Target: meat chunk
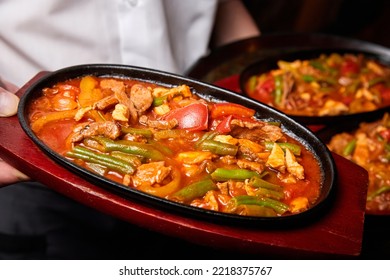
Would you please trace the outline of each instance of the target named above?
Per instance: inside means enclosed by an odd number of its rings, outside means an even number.
[[[237,162],[237,165],[241,168],[245,169],[249,169],[255,171],[259,173],[261,173],[263,172],[265,167],[264,164],[257,162],[255,162],[243,159],[239,159]]]
[[[287,148],[286,150],[285,159],[288,172],[294,176],[298,179],[302,180],[305,176],[304,175],[304,170],[303,166],[298,163],[293,153]]]
[[[126,106],[129,111],[130,119],[130,121],[134,123],[138,118],[137,112],[132,102],[128,96],[127,95],[125,89],[125,85],[122,81],[118,81],[113,79],[105,79],[101,81],[100,85],[102,89],[108,89],[112,90],[116,98],[119,102],[121,104],[125,106]]]
[[[242,139],[243,138],[256,142],[266,141],[270,141],[275,142],[278,140],[282,139],[284,137],[282,131],[280,127],[273,125],[265,124],[261,127],[256,127],[251,129],[249,128],[237,126],[233,127],[231,134],[233,137]]]
[[[75,127],[74,132],[71,138],[71,142],[77,142],[81,141],[85,138],[87,138],[93,136],[102,135],[111,139],[115,139],[120,136],[121,132],[121,130],[117,125],[115,122],[109,121],[105,121],[107,122],[97,122],[87,123],[79,124],[81,125]]]
[[[171,171],[171,167],[166,167],[164,161],[161,161],[157,162],[153,162],[145,164],[142,165],[138,167],[136,172],[132,178],[132,182],[134,187],[139,187],[143,185],[147,185],[151,186],[157,183],[157,184],[161,184],[164,180],[170,173]]]
[[[286,168],[285,163],[284,152],[281,147],[277,144],[275,143],[273,146],[271,153],[266,163],[266,165],[279,171],[283,173],[285,172]]]
[[[172,119],[168,121],[166,120],[150,120],[146,115],[142,115],[139,120],[139,123],[152,128],[163,129],[171,129],[177,126],[178,125],[178,121],[176,119]]]
[[[131,87],[130,95],[130,99],[139,115],[141,114],[151,107],[153,100],[152,91],[148,88],[140,84],[136,84]]]
[[[124,105],[122,104],[116,104],[115,107],[114,111],[112,112],[112,116],[114,120],[128,122],[129,118],[129,112],[128,108]]]
[[[93,106],[94,109],[103,110],[119,103],[118,99],[114,96],[116,95],[112,94],[108,96],[107,96],[96,102]]]

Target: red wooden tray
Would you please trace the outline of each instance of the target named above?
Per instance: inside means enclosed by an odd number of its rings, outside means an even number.
[[[218,224],[194,218],[186,217],[180,214],[161,210],[145,204],[120,196],[88,182],[56,163],[39,149],[28,137],[21,128],[17,116],[7,118],[0,118],[0,157],[22,171],[33,179],[42,183],[62,194],[86,205],[129,222],[151,230],[204,245],[237,251],[237,252],[255,254],[262,258],[269,256],[276,256],[284,258],[351,258],[360,256],[362,245],[365,203],[368,181],[367,172],[362,168],[333,153],[338,173],[334,202],[327,213],[318,217],[318,219],[304,226],[287,229],[262,229],[258,227]]]

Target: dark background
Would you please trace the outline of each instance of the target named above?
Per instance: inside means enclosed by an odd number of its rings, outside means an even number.
[[[386,0],[243,0],[244,3],[256,21],[261,30],[262,34],[298,32],[299,33],[318,33],[331,34],[353,38],[371,42],[390,48],[390,34],[389,30],[390,14],[390,1]]]

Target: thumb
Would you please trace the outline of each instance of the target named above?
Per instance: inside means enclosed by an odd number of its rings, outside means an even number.
[[[0,158],[0,170],[3,172],[0,172],[0,187],[5,186],[19,182],[25,181],[29,180],[29,177],[24,174],[16,169],[9,165]]]
[[[19,99],[15,94],[11,93],[4,89],[0,87],[0,117],[6,117],[11,116],[16,114],[19,101]]]

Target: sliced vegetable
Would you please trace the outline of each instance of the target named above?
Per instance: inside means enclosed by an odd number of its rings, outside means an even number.
[[[215,119],[218,118],[226,116],[233,115],[245,117],[250,117],[254,116],[255,112],[255,110],[246,107],[238,104],[232,103],[227,103],[216,103],[212,105],[211,110],[211,118]]]
[[[206,104],[200,103],[193,103],[181,108],[175,109],[168,113],[164,118],[166,120],[176,119],[178,122],[178,128],[187,130],[192,131],[199,131],[204,130],[208,128],[208,108]]]
[[[282,75],[278,75],[274,77],[275,86],[274,95],[274,101],[276,105],[280,105],[282,101],[283,93],[283,77]]]
[[[205,132],[200,138],[200,139],[195,142],[195,148],[197,148],[198,149],[201,144],[202,143],[206,140],[210,140],[215,139],[213,138],[219,134],[217,131],[207,131],[209,132]]]
[[[32,122],[31,126],[32,130],[36,133],[40,131],[44,125],[48,124],[47,123],[65,119],[69,119],[74,118],[78,110],[76,108],[75,110],[52,112],[42,116],[36,120]]]
[[[184,202],[187,202],[192,200],[198,197],[201,197],[211,190],[217,189],[217,187],[213,181],[209,178],[203,180],[201,180],[188,185],[177,192],[170,196],[172,199]]]
[[[135,171],[135,167],[131,164],[125,161],[115,157],[108,155],[95,152],[86,148],[80,146],[76,146],[73,150],[66,153],[66,156],[73,158],[81,159],[85,161],[102,165],[107,167],[115,171],[119,172],[123,174],[133,174]]]
[[[134,134],[137,135],[141,135],[145,137],[146,138],[152,138],[153,136],[153,132],[149,129],[145,129],[130,127],[121,127],[121,131],[124,133]]]
[[[141,185],[138,189],[149,194],[164,198],[165,197],[175,192],[180,188],[181,176],[179,169],[173,168],[171,172],[171,174],[172,180],[168,183],[166,185],[160,186],[151,186],[147,184]]]
[[[283,187],[279,185],[273,184],[265,180],[261,179],[262,178],[258,176],[254,176],[249,180],[249,184],[254,187],[259,188],[264,188],[276,191],[282,191],[283,189]]]
[[[209,151],[215,154],[220,155],[230,155],[234,156],[237,154],[238,150],[238,146],[237,146],[230,144],[212,140],[205,140],[199,144],[198,149],[204,151]]]
[[[219,123],[215,129],[215,131],[219,132],[220,133],[227,133],[231,131],[231,120],[233,119],[233,115],[229,115],[229,116],[223,118],[221,122]]]
[[[301,155],[301,148],[299,145],[287,142],[277,142],[278,145],[285,151],[286,147],[287,148],[295,155]],[[265,146],[267,150],[272,150],[273,146],[276,143],[267,141],[266,143],[265,141]]]
[[[80,93],[78,98],[79,104],[83,107],[89,106],[103,98],[103,94],[102,94],[100,89],[95,88],[98,84],[98,82],[94,77],[90,76],[86,76],[81,79],[80,84]]]
[[[352,154],[356,146],[356,144],[357,140],[355,139],[354,139],[349,142],[348,142],[343,151],[343,155],[346,156],[348,156]]]
[[[289,211],[289,206],[286,204],[277,200],[269,198],[261,197],[250,196],[246,195],[241,195],[243,196],[237,196],[231,199],[228,204],[228,207],[232,212],[236,210],[238,206],[243,205],[256,205],[271,208],[280,215],[281,215]]]
[[[108,138],[102,137],[91,137],[101,144],[104,148],[106,152],[115,151],[121,151],[126,153],[138,155],[149,159],[159,161],[164,159],[164,155],[158,150],[153,147],[149,144],[142,143],[125,140],[120,140],[114,141]]]
[[[368,194],[367,201],[371,201],[372,200],[376,197],[384,193],[389,192],[390,192],[390,187],[389,185],[385,185],[383,186],[375,191],[376,192],[372,192],[369,196]]]
[[[227,181],[232,179],[235,180],[244,180],[249,179],[256,176],[261,176],[257,172],[245,169],[235,169],[217,168],[211,175],[212,179],[218,181]]]

